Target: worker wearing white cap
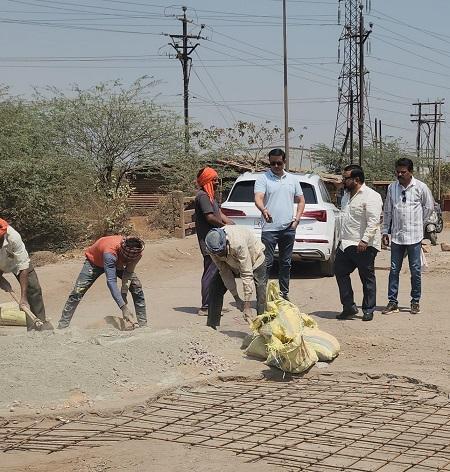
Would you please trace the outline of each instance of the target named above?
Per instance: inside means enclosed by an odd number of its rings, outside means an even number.
[[[210,288],[207,325],[215,329],[220,325],[220,321],[224,295],[228,289],[236,301],[238,307],[244,314],[244,319],[252,319],[251,301],[253,290],[253,282],[256,288],[256,306],[258,315],[263,313],[266,308],[266,272],[264,246],[260,239],[256,237],[250,229],[236,225],[227,225],[221,228],[215,228],[208,232],[205,241],[207,251],[220,271],[215,275],[211,283]],[[239,297],[235,279],[236,276],[240,276],[243,286],[244,300]]]

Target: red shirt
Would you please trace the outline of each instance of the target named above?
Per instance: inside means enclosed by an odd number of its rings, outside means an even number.
[[[87,259],[94,265],[103,269],[104,265],[104,254],[107,253],[112,254],[117,260],[117,268],[123,269],[127,266],[124,260],[120,257],[119,253],[123,236],[119,235],[113,235],[100,238],[95,243],[88,247],[85,253]]]

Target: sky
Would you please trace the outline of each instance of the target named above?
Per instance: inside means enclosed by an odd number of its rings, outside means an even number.
[[[182,74],[180,62],[173,57],[167,34],[181,34],[181,23],[177,18],[184,4],[187,8],[190,35],[199,33],[201,24],[205,25],[201,32],[203,38],[192,55],[193,63],[190,81],[190,110],[192,119],[206,126],[230,126],[237,120],[283,124],[282,0],[227,0],[191,0],[183,4],[174,4],[160,0],[154,2],[110,0],[0,0],[0,42],[3,46],[0,55],[0,84],[9,85],[12,94],[30,97],[34,87],[54,86],[68,91],[73,83],[86,88],[103,81],[120,79],[127,84],[146,74],[159,82],[149,95],[158,102],[182,114]],[[409,120],[415,111],[412,102],[449,98],[443,108],[444,114],[450,102],[450,34],[447,27],[450,14],[450,2],[446,0],[366,0],[370,3],[365,22],[373,25],[366,65],[369,72],[369,106],[371,118],[382,119],[384,137],[403,138],[408,147],[414,148],[417,126]],[[308,146],[318,143],[332,144],[337,110],[338,78],[342,65],[338,61],[338,41],[343,26],[338,24],[338,0],[287,0],[288,25],[289,103],[290,124],[295,130],[290,139],[291,146]],[[442,125],[442,157],[450,154],[450,124]]]

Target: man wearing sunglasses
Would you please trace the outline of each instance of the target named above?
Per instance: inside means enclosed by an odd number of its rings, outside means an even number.
[[[363,297],[362,306],[363,314],[362,321],[372,321],[376,303],[376,292],[375,259],[381,248],[380,222],[382,210],[382,199],[378,193],[365,185],[365,176],[362,168],[358,165],[352,164],[344,168],[343,177],[343,184],[346,191],[342,201],[342,219],[339,245],[335,262],[335,275],[339,290],[343,311],[335,317],[339,320],[352,319],[358,312],[355,302],[350,275],[357,268],[363,287]]]
[[[391,263],[388,290],[388,304],[382,313],[387,314],[398,312],[398,300],[399,276],[406,251],[408,258],[411,277],[411,314],[420,314],[421,280],[421,243],[424,232],[424,225],[433,211],[434,205],[434,199],[426,184],[413,177],[413,162],[407,158],[401,158],[396,161],[396,171],[397,181],[389,185],[384,206],[382,243],[387,247],[391,241]]]
[[[269,161],[270,169],[256,179],[254,190],[255,194],[255,204],[262,214],[262,234],[261,238],[265,248],[266,275],[268,279],[273,263],[275,249],[278,244],[279,258],[279,283],[282,298],[288,299],[291,262],[296,230],[305,206],[305,200],[298,178],[284,170],[286,160],[284,151],[280,149],[274,149],[269,152]],[[297,208],[294,214],[294,203],[297,203]]]

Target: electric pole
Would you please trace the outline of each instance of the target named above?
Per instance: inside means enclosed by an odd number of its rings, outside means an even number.
[[[364,62],[364,45],[369,36],[372,31],[372,24],[370,24],[370,30],[366,31],[364,24],[363,6],[361,2],[359,6],[360,13],[359,32],[359,89],[360,93],[359,100],[358,133],[359,155],[359,165],[362,166],[363,159],[364,139],[364,107],[366,99],[365,95],[366,91],[365,81],[364,77],[366,73]]]
[[[341,1],[345,6],[345,24],[339,40],[339,49],[338,56],[340,62],[340,54],[341,42],[343,42],[344,53],[342,69],[339,77],[338,102],[338,109],[333,144],[333,149],[341,154],[342,161],[354,162],[354,143],[356,139],[355,124],[355,115],[357,115],[358,161],[361,166],[363,159],[365,125],[369,127],[371,135],[372,131],[368,110],[367,87],[365,77],[368,73],[365,67],[364,58],[365,53],[364,46],[372,30],[372,23],[367,31],[364,25],[364,17],[362,0],[339,0],[339,19]]]
[[[283,88],[284,92],[284,125],[285,145],[285,149],[286,169],[289,170],[289,132],[288,109],[288,75],[287,52],[287,27],[286,0],[283,0],[283,58],[284,86]]]
[[[200,43],[190,44],[190,40],[194,40],[207,39],[199,35],[200,34],[205,25],[200,25],[200,32],[196,35],[188,35],[188,24],[193,22],[186,17],[187,7],[183,6],[182,8],[183,14],[175,18],[182,22],[182,35],[172,34],[165,34],[172,39],[172,42],[168,44],[176,50],[176,58],[181,62],[183,75],[183,98],[184,120],[184,132],[185,152],[188,153],[190,136],[189,129],[189,82],[192,63],[191,55]]]
[[[442,107],[444,100],[432,101],[412,103],[416,108],[416,113],[411,115],[411,122],[417,122],[416,153],[419,161],[419,165],[424,164],[428,167],[428,171],[432,176],[432,190],[433,196],[440,198],[440,184],[439,186],[440,175],[436,178],[436,160],[438,160],[438,175],[440,172],[441,165],[440,160],[440,143],[441,123],[446,122],[443,118]],[[436,179],[438,181],[438,188],[436,193]]]

